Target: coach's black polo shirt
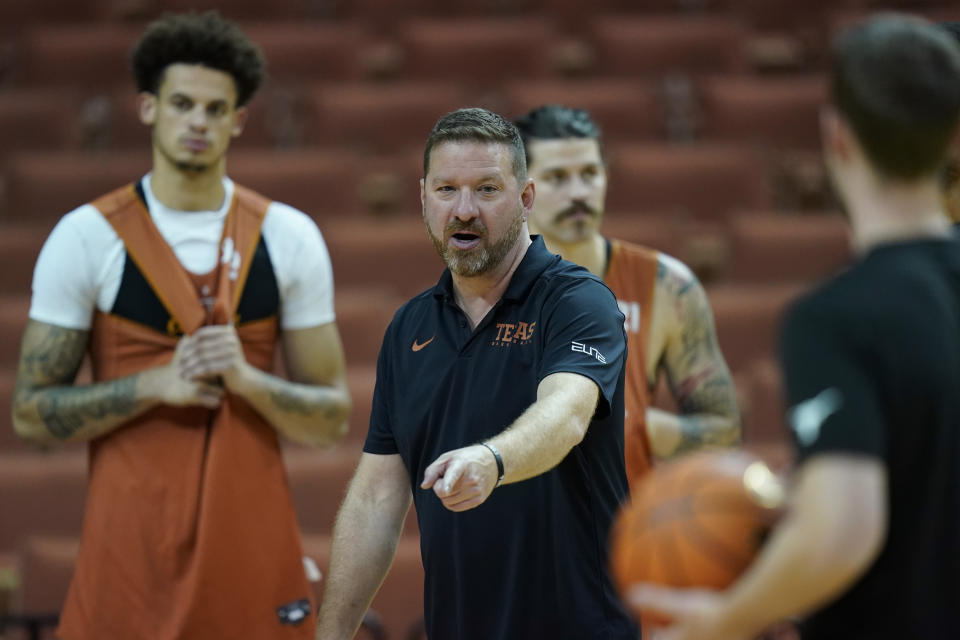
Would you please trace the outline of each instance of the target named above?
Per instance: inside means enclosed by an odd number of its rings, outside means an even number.
[[[607,573],[607,540],[610,521],[627,491],[623,446],[623,382],[626,347],[623,318],[609,289],[588,271],[548,252],[539,236],[534,238],[502,297],[474,331],[455,301],[451,274],[446,270],[437,285],[404,304],[388,327],[380,353],[370,427],[363,451],[375,454],[400,454],[408,471],[421,533],[421,548],[425,572],[425,619],[428,636],[437,639],[636,639],[636,632],[616,597]],[[544,377],[557,372],[572,372],[594,379],[600,390],[598,407],[584,440],[555,468],[535,478],[497,488],[483,505],[463,513],[449,512],[431,490],[419,489],[425,468],[441,454],[498,435],[536,401],[537,386]]]

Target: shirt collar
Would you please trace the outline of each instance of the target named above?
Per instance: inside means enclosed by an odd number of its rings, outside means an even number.
[[[531,236],[532,242],[510,280],[502,299],[518,301],[525,299],[529,291],[540,274],[549,266],[560,260],[559,256],[553,254],[548,251],[540,235]],[[447,268],[433,289],[433,294],[435,298],[451,301],[455,299],[454,294],[452,276]]]

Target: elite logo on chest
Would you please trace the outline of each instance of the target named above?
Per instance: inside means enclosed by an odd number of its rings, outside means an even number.
[[[489,344],[496,347],[508,347],[515,344],[524,345],[529,344],[532,340],[535,330],[536,322],[525,322],[519,321],[515,323],[498,323],[494,325],[497,331],[496,338]]]

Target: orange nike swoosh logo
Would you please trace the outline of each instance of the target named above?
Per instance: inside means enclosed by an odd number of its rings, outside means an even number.
[[[434,340],[435,336],[426,341],[422,343],[418,343],[416,339],[414,341],[412,345],[412,351],[417,352],[419,351],[429,344]]]

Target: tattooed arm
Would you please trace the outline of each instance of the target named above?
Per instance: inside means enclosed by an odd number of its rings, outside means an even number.
[[[653,408],[647,411],[647,428],[654,455],[662,460],[703,446],[734,446],[740,442],[739,415],[735,390],[730,373],[718,345],[712,314],[704,289],[691,271],[680,262],[662,255],[658,265],[655,315],[653,322],[660,323],[666,337],[660,365],[666,374],[668,383],[679,410],[679,415]]]
[[[184,341],[188,343],[180,371],[184,378],[194,380],[210,379],[215,376],[221,377],[227,390],[244,398],[276,429],[291,439],[305,444],[326,445],[335,443],[347,433],[351,402],[346,383],[344,355],[336,324],[332,322],[312,328],[282,331],[282,339],[289,381],[247,364],[235,328],[231,325],[204,326]]]
[[[39,443],[90,440],[110,432],[141,413],[161,403],[183,406],[198,405],[214,408],[219,405],[223,389],[213,385],[185,381],[177,375],[176,361],[181,351],[179,347],[171,364],[115,380],[82,386],[71,386],[84,358],[89,331],[64,328],[30,319],[24,332],[14,394],[12,416],[15,430],[20,437]]]

